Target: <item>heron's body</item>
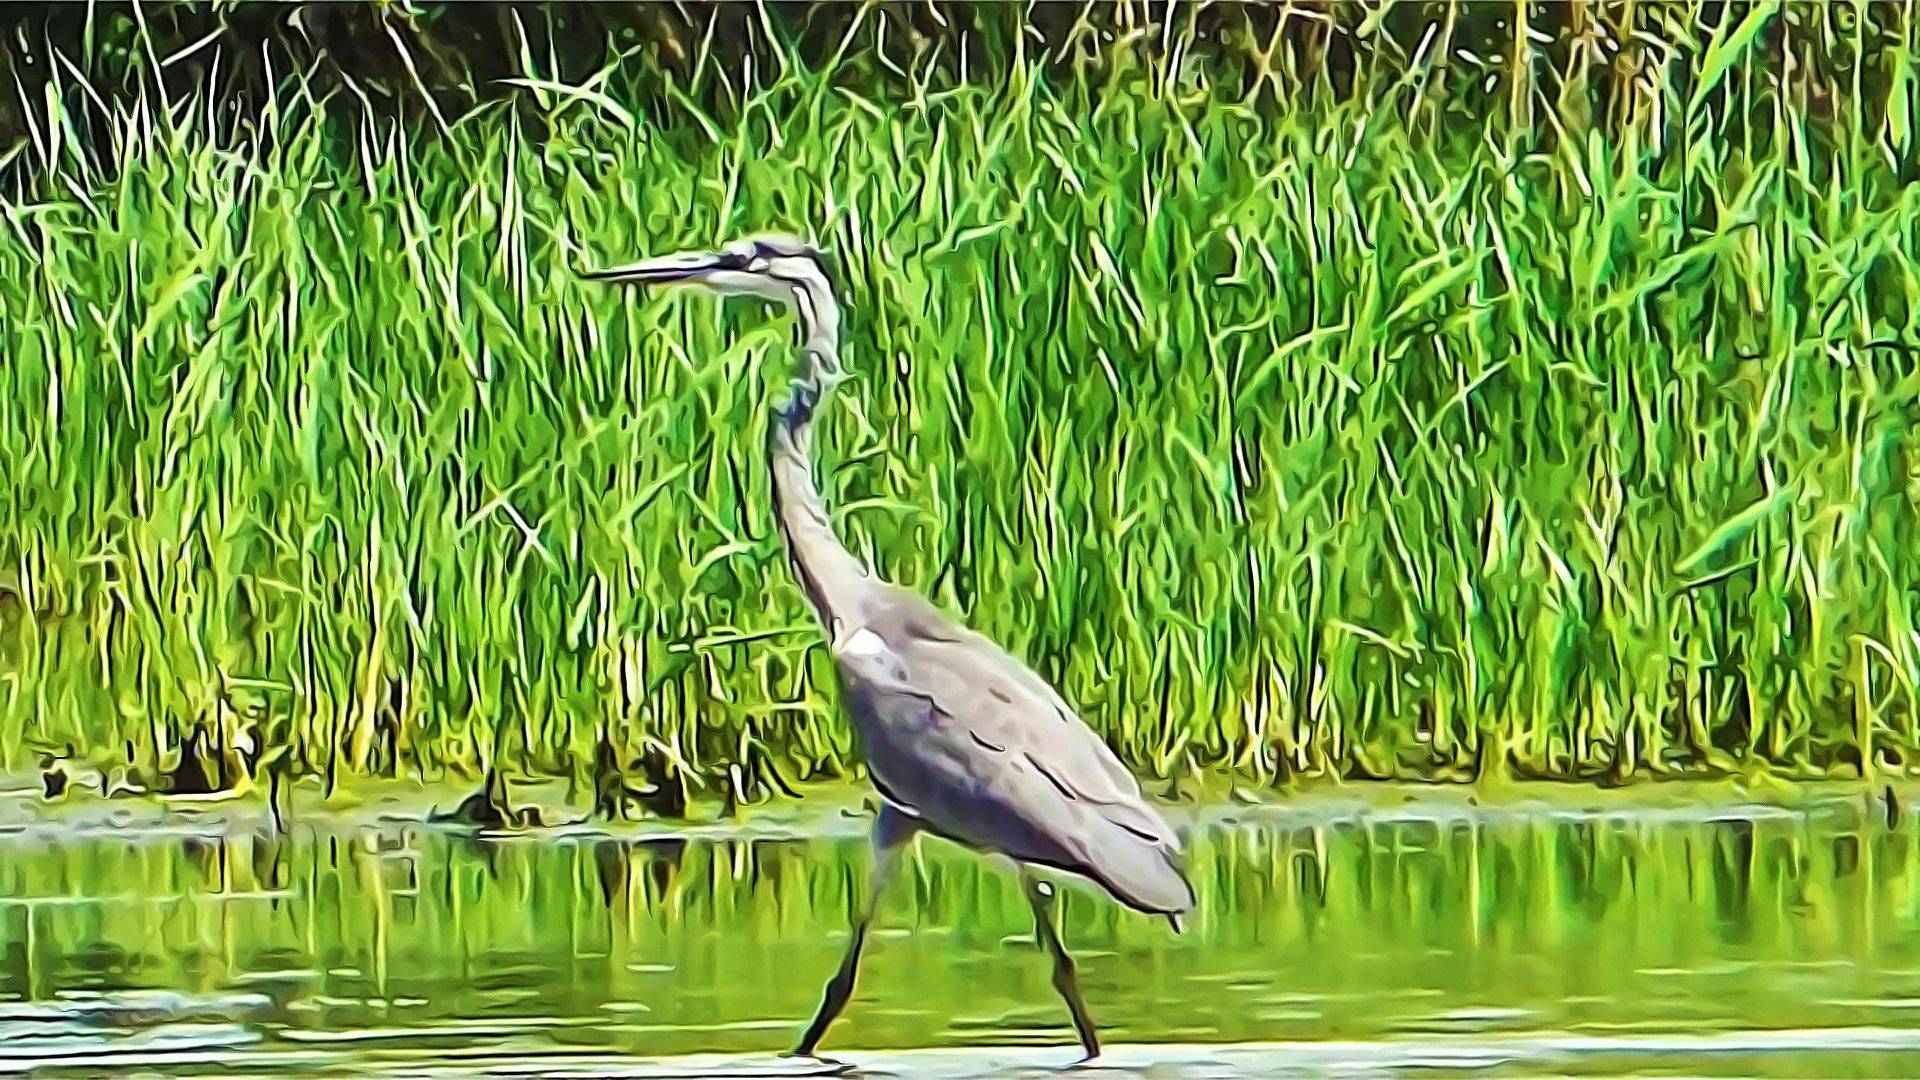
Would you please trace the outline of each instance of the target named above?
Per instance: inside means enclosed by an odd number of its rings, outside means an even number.
[[[833,645],[846,704],[862,739],[872,780],[887,801],[935,833],[975,848],[1091,878],[1128,905],[1147,913],[1178,915],[1191,905],[1192,895],[1173,862],[1178,843],[1166,823],[1143,802],[1136,780],[1047,684],[988,640],[950,621],[915,596],[895,594],[875,602],[865,621]]]
[[[824,623],[846,705],[858,731],[871,778],[884,799],[918,827],[972,847],[1091,878],[1130,906],[1149,913],[1176,915],[1190,907],[1191,894],[1172,861],[1178,842],[1164,821],[1143,801],[1137,782],[1051,686],[995,643],[962,625],[917,595],[876,578],[837,542],[826,519],[811,471],[806,417],[790,409],[778,419],[769,443],[777,514],[796,575]]]
[[[812,423],[816,406],[838,372],[839,309],[814,251],[793,240],[748,241],[715,255],[672,256],[594,275],[606,279],[648,283],[695,282],[725,292],[785,302],[799,318],[803,332],[801,372],[769,429],[769,456],[779,526],[797,581],[821,620],[873,782],[885,803],[875,834],[879,862],[848,953],[799,1049],[809,1055],[849,995],[875,900],[900,846],[917,831],[929,831],[979,850],[1086,877],[1134,909],[1175,919],[1193,904],[1192,891],[1176,865],[1178,841],[1164,820],[1145,802],[1134,778],[1052,687],[1009,653],[919,597],[873,576],[835,537],[812,473]],[[1072,964],[1050,923],[1047,886],[1025,877],[1040,938],[1055,960],[1055,985],[1067,999],[1083,1044],[1091,1057],[1099,1046],[1079,995]]]

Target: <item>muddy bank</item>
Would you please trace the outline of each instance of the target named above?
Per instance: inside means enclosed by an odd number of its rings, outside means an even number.
[[[1178,829],[1237,825],[1428,821],[1454,823],[1532,818],[1637,818],[1662,821],[1738,820],[1822,812],[1847,812],[1898,824],[1920,803],[1920,782],[1865,784],[1855,781],[1749,783],[1689,780],[1606,788],[1548,782],[1518,782],[1492,787],[1385,782],[1313,784],[1289,791],[1211,790],[1183,799],[1158,801]],[[814,838],[861,835],[868,827],[876,795],[858,784],[808,785],[793,798],[734,808],[713,800],[691,804],[684,816],[609,821],[591,814],[591,798],[563,781],[503,782],[496,777],[484,784],[365,781],[324,794],[316,780],[294,784],[283,796],[281,827],[326,833],[432,827],[501,837],[588,836],[715,838]],[[256,792],[203,795],[123,795],[107,798],[74,785],[50,800],[35,775],[0,776],[0,835],[28,833],[50,837],[114,832],[130,836],[217,835],[274,830],[277,821],[264,794]]]

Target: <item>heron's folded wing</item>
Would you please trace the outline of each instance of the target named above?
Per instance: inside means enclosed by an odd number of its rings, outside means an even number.
[[[1098,807],[1101,816],[1140,839],[1178,851],[1177,836],[1144,800],[1137,782],[1112,752],[1041,677],[987,639],[967,632],[949,636],[915,640],[900,652],[905,681],[919,689],[984,748],[1042,780],[1057,797]]]
[[[844,697],[867,735],[866,754],[872,778],[888,801],[942,835],[984,849],[1090,876],[1126,902],[1144,911],[1182,912],[1190,909],[1194,894],[1173,861],[1176,850],[1171,831],[1141,800],[1118,798],[1098,802],[1081,796],[1064,778],[1068,775],[1032,740],[997,734],[969,708],[970,696],[954,705],[952,693],[927,691],[891,653],[841,657]],[[972,711],[973,717],[950,711],[950,707]],[[1015,736],[1023,734],[1017,725],[1006,730]]]

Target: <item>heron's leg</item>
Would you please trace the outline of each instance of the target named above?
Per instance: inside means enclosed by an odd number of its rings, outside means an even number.
[[[1060,939],[1052,912],[1053,888],[1027,871],[1022,871],[1022,882],[1034,914],[1038,941],[1050,953],[1053,963],[1053,985],[1067,1003],[1080,1041],[1089,1060],[1097,1057],[1100,1049],[1096,1030],[1079,990],[1075,965]]]
[[[826,986],[821,1006],[793,1052],[799,1056],[812,1057],[828,1027],[844,1008],[853,990],[859,961],[868,929],[882,893],[896,866],[900,850],[918,830],[916,820],[883,802],[873,833],[874,859],[865,898],[855,918],[849,947],[838,970]]]

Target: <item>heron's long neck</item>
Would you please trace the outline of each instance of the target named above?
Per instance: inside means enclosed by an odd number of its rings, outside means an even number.
[[[809,296],[800,296],[806,339],[802,356],[803,367],[785,404],[777,410],[771,426],[769,452],[776,515],[786,549],[801,586],[825,627],[832,633],[835,619],[853,619],[869,578],[866,568],[843,546],[833,532],[826,506],[815,480],[813,457],[813,420],[822,402],[824,371],[834,366],[838,325],[828,297],[823,307],[808,311]]]

